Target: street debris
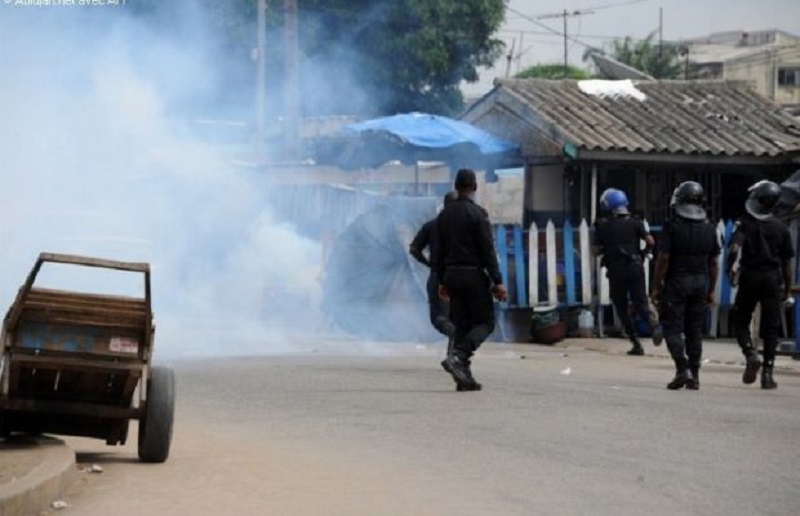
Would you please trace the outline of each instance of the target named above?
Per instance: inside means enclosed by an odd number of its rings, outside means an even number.
[[[614,390],[620,390],[622,389],[621,386],[617,385],[613,385],[611,388]]]
[[[571,368],[569,367],[563,368],[560,372],[561,375],[570,375],[571,373]]]
[[[80,472],[91,473],[95,473],[95,474],[104,472],[103,471],[103,467],[97,464],[92,464],[91,466],[83,467]]]
[[[52,502],[51,503],[51,507],[54,509],[59,510],[70,507],[68,506],[70,505],[66,502],[61,500],[57,500]]]

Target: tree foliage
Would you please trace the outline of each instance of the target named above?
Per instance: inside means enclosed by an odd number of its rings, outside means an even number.
[[[671,42],[660,44],[654,40],[657,32],[653,31],[644,40],[635,40],[630,37],[614,40],[608,48],[602,50],[591,48],[584,53],[584,59],[587,59],[591,52],[598,52],[609,54],[615,59],[621,62],[659,79],[670,79],[680,77],[682,68],[680,62],[681,46]]]
[[[503,43],[493,36],[502,22],[504,14],[504,0],[298,0],[298,44],[300,52],[300,89],[306,115],[339,114],[377,115],[416,110],[450,115],[462,108],[463,100],[459,88],[461,81],[478,81],[477,67],[492,65],[502,52]],[[246,63],[256,40],[256,0],[174,0],[170,2],[138,0],[136,13],[140,16],[166,20],[167,25],[173,24],[180,4],[200,5],[208,14],[207,23],[211,35],[222,38],[231,58]],[[283,76],[283,1],[268,0],[268,75],[273,99],[280,105],[280,93]]]
[[[562,79],[564,78],[564,68],[563,64],[538,64],[525,69],[514,76],[520,78]],[[591,74],[585,70],[571,65],[567,67],[566,78],[580,80],[591,78]]]
[[[364,106],[351,106],[350,111],[373,110],[380,114],[415,110],[452,114],[463,106],[459,87],[461,80],[474,81],[478,80],[477,67],[491,65],[502,53],[502,42],[491,37],[503,20],[503,0],[309,0],[301,0],[300,25],[302,50],[312,66],[335,63],[348,72],[354,89],[359,90],[367,100]],[[339,105],[346,106],[348,98],[339,98]]]

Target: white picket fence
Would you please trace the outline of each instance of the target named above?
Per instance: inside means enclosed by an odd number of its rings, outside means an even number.
[[[567,221],[560,229],[550,220],[542,230],[534,223],[525,231],[520,226],[496,225],[496,239],[501,271],[505,283],[511,286],[512,295],[503,308],[521,308],[545,305],[552,306],[584,306],[597,308],[610,305],[609,287],[605,268],[600,266],[599,257],[592,264],[591,241],[592,230],[585,219],[575,228]],[[715,302],[711,308],[709,325],[712,335],[716,335],[719,323],[720,309],[730,307],[735,299],[736,289],[721,272],[716,285]],[[720,265],[722,271],[733,229],[733,223],[720,221],[716,227],[723,244]],[[645,259],[646,286],[649,293],[649,259]],[[651,230],[657,239],[660,228],[655,227]],[[527,248],[523,245],[527,234]]]

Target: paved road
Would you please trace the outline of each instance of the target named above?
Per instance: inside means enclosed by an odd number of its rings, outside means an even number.
[[[487,345],[476,361],[475,372],[487,389],[478,393],[454,393],[451,379],[438,368],[438,351],[407,346],[395,353],[366,356],[322,355],[176,362],[179,385],[179,405],[172,454],[166,465],[142,465],[135,461],[135,431],[125,448],[108,448],[94,441],[70,440],[82,462],[102,464],[102,475],[85,474],[67,499],[72,507],[60,512],[85,515],[181,514],[396,515],[648,515],[800,515],[800,367],[785,359],[777,377],[780,387],[774,393],[741,384],[735,353],[708,351],[699,392],[665,390],[672,373],[671,362],[664,356],[626,357],[621,341],[611,352],[572,347],[562,349],[533,346]]]

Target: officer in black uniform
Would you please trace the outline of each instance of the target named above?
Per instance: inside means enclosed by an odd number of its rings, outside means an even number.
[[[648,321],[655,346],[661,345],[663,331],[650,310],[645,281],[643,254],[647,255],[655,242],[642,221],[631,218],[628,208],[628,200],[626,194],[621,190],[609,188],[600,196],[600,206],[612,216],[597,221],[595,227],[595,253],[602,256],[601,263],[606,268],[611,300],[626,332],[632,344],[629,355],[642,356],[644,352],[629,310],[629,297],[637,318],[643,318]],[[645,251],[641,250],[641,241],[646,243]]]
[[[440,299],[438,292],[439,281],[435,266],[432,262],[434,257],[438,239],[436,232],[436,217],[425,223],[416,234],[409,247],[409,252],[417,261],[430,268],[430,271],[426,286],[429,308],[429,315],[431,323],[440,333],[448,337],[447,356],[452,352],[453,338],[455,331],[455,326],[450,319],[449,304]],[[457,198],[457,192],[451,191],[444,195],[443,206],[446,207]],[[427,247],[428,257],[423,253]]]
[[[714,225],[707,220],[704,208],[705,192],[698,182],[688,181],[681,184],[675,189],[671,203],[674,210],[674,217],[665,223],[658,244],[659,251],[655,270],[652,295],[654,302],[661,303],[661,321],[667,346],[676,367],[676,375],[667,385],[668,389],[699,389],[699,372],[702,353],[702,336],[706,307],[713,302],[713,295],[718,275],[718,258],[721,246],[720,238]]]
[[[738,342],[746,359],[743,381],[747,385],[755,382],[761,363],[752,342],[749,327],[756,304],[761,304],[761,319],[759,333],[763,341],[763,354],[764,362],[761,377],[761,388],[766,389],[776,389],[777,385],[773,378],[773,368],[780,326],[780,317],[783,301],[790,299],[791,273],[791,261],[794,256],[790,235],[785,225],[774,217],[772,213],[780,198],[781,190],[779,185],[770,181],[760,181],[749,188],[750,194],[745,204],[746,214],[737,222],[725,269],[735,285],[734,266],[740,249],[741,253],[737,295],[731,314],[731,322]]]
[[[461,169],[456,173],[455,188],[458,194],[457,200],[446,207],[437,218],[438,245],[435,250],[434,262],[440,279],[439,294],[445,300],[449,300],[452,320],[456,326],[453,351],[442,363],[442,367],[452,375],[460,391],[480,390],[481,386],[474,378],[471,371],[471,358],[482,343],[494,330],[495,320],[492,296],[501,301],[506,299],[507,294],[500,274],[491,225],[486,211],[473,201],[477,186],[475,171],[468,169]]]

